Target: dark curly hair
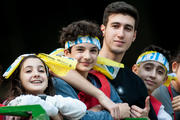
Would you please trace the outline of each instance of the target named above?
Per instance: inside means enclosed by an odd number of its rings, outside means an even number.
[[[102,33],[100,29],[99,25],[94,22],[85,20],[79,20],[81,21],[77,21],[73,22],[66,27],[63,27],[61,32],[60,30],[60,37],[59,42],[64,49],[65,42],[68,41],[75,41],[78,37],[79,35],[84,36],[88,35],[92,37],[96,37],[96,35],[99,39],[101,44],[102,42],[101,43],[102,39]]]
[[[21,62],[17,69],[15,71],[10,77],[8,80],[10,80],[12,85],[11,86],[11,91],[9,95],[7,96],[9,97],[8,100],[9,101],[13,99],[18,96],[22,95],[23,94],[27,94],[26,90],[24,88],[21,83],[21,81],[19,77],[20,72],[23,64],[25,60],[27,60],[29,58],[36,58],[40,59],[44,66],[46,70],[46,74],[48,75],[48,86],[44,92],[47,95],[55,95],[55,91],[53,85],[53,83],[51,77],[48,72],[48,69],[45,64],[40,58],[35,55],[29,55],[31,56],[24,57],[24,58]]]

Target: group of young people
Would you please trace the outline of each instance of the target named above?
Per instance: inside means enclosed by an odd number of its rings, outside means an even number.
[[[118,120],[128,118],[146,118],[152,120],[178,120],[180,115],[180,95],[179,97],[180,85],[179,83],[180,79],[180,52],[170,61],[170,55],[168,51],[154,45],[147,47],[138,58],[136,62],[132,67],[132,70],[121,64],[124,55],[136,38],[139,19],[138,11],[135,7],[125,2],[121,2],[117,1],[110,4],[105,8],[102,25],[100,27],[98,24],[85,20],[81,20],[73,22],[67,26],[62,28],[59,42],[64,49],[62,53],[55,54],[60,57],[64,56],[70,58],[77,60],[76,70],[70,70],[65,76],[61,76],[48,69],[45,61],[33,54],[27,54],[19,56],[4,75],[2,79],[8,79],[3,81],[8,81],[11,83],[7,92],[7,99],[1,104],[10,106],[19,105],[25,105],[40,104],[51,118],[55,120],[68,119],[76,120],[80,119],[85,120]],[[168,88],[162,84],[167,80],[169,71],[177,74],[177,81],[172,81]],[[97,61],[102,61],[108,59],[117,65],[101,64]],[[7,119],[19,118],[14,116],[3,116],[3,119]],[[12,74],[7,74],[10,70]]]

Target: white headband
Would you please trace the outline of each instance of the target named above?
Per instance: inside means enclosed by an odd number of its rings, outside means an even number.
[[[93,44],[97,46],[100,51],[101,47],[98,37],[84,36],[78,36],[77,40],[73,41],[67,41],[65,44],[65,49],[67,49],[75,45],[83,43],[88,43]]]
[[[156,61],[162,64],[162,66],[163,64],[169,73],[169,65],[168,61],[165,56],[160,53],[156,51],[148,51],[143,53],[138,57],[136,64],[138,64],[142,62],[144,62],[150,60]]]
[[[24,57],[32,55],[36,55],[34,54],[24,54],[20,56],[9,66],[9,67],[5,72],[3,75],[3,78],[4,76],[7,80],[9,78],[19,65],[24,58]]]

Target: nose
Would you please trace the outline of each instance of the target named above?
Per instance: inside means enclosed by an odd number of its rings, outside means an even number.
[[[150,74],[151,77],[154,78],[156,77],[156,71],[157,70],[153,69]]]
[[[33,73],[33,77],[39,77],[40,75],[38,71],[36,69]]]
[[[84,52],[83,57],[87,60],[89,60],[91,57],[90,51],[88,50]]]
[[[118,37],[123,38],[125,34],[124,33],[124,27],[120,27],[117,32],[118,36]]]

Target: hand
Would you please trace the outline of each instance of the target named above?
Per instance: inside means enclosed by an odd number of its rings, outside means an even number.
[[[118,103],[120,111],[120,118],[122,119],[131,117],[130,116],[130,108],[128,104],[129,103]]]
[[[179,95],[175,97],[174,96],[172,103],[173,110],[176,112],[180,112],[180,95]]]
[[[61,113],[58,114],[54,116],[51,116],[51,119],[54,120],[63,120],[63,115],[62,117]]]
[[[28,119],[28,117],[24,117],[14,116],[6,116],[5,119],[8,120],[28,120],[26,119],[31,120],[32,120],[32,116],[31,115]]]
[[[97,105],[93,107],[92,107],[89,109],[88,110],[96,112],[98,112],[104,109],[103,108],[101,105]]]
[[[139,106],[133,105],[131,107],[131,111],[130,109],[131,113],[131,117],[134,118],[148,118],[148,116],[150,109],[150,100],[149,102],[150,97],[148,97],[150,96],[146,97],[145,104],[145,108],[144,109],[137,107]]]
[[[108,110],[113,118],[113,119],[118,120],[120,119],[120,111],[119,106],[120,105],[116,104],[104,94],[99,94],[101,95],[97,96],[99,98],[97,98],[100,103],[104,108]]]

